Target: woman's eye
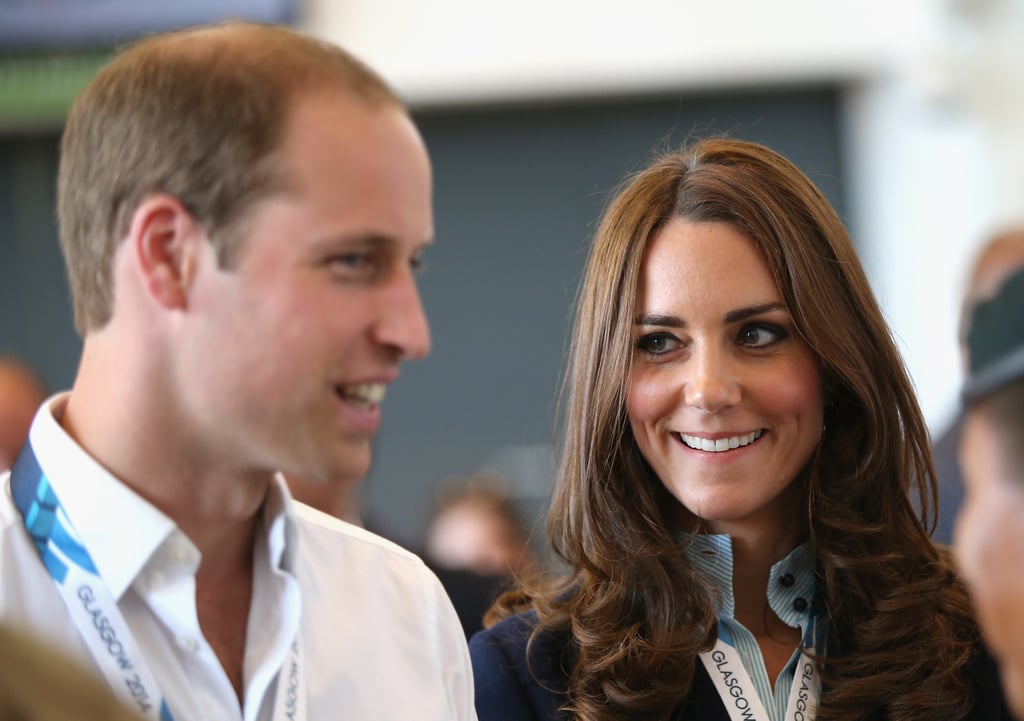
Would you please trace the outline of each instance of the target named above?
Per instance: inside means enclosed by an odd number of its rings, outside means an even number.
[[[781,340],[785,337],[785,332],[780,328],[776,326],[766,324],[747,325],[741,329],[738,340],[739,343],[745,346],[756,348],[760,348],[769,346]]]
[[[650,355],[657,355],[665,353],[673,349],[679,343],[671,334],[665,333],[656,333],[643,336],[638,340],[636,345],[637,349]]]

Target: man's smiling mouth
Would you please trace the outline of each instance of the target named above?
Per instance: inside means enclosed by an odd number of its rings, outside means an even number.
[[[385,396],[387,386],[383,383],[362,383],[349,386],[337,386],[336,391],[340,397],[349,402],[351,402],[364,408],[369,409],[379,404]]]

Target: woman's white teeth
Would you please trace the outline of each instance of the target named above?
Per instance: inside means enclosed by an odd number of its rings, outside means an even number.
[[[364,383],[350,386],[345,386],[341,388],[341,394],[346,400],[354,402],[365,407],[370,407],[379,403],[383,400],[386,390],[386,385],[383,383]]]
[[[742,447],[748,445],[759,438],[763,432],[761,429],[748,434],[713,440],[685,434],[680,434],[682,441],[689,447],[698,450],[710,452],[721,452]]]

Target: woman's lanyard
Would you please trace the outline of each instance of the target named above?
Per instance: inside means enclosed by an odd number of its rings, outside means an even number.
[[[11,473],[12,496],[42,561],[54,582],[81,637],[116,695],[147,718],[156,721],[174,721],[171,711],[122,614],[107,585],[100,576],[89,554],[81,542],[38,462],[30,443],[26,443]],[[297,636],[292,644],[288,660],[279,672],[274,714],[274,720],[303,721],[306,716],[306,699],[301,650]]]
[[[721,632],[712,651],[700,652],[699,656],[714,684],[730,716],[731,721],[766,721],[770,718],[763,705],[737,650],[723,640]],[[812,613],[804,636],[785,715],[785,721],[813,721],[821,692],[820,672],[813,660],[815,644],[815,621]]]

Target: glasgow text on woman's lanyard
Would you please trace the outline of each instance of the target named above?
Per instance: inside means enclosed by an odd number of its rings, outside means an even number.
[[[725,642],[720,631],[714,649],[698,654],[730,715],[731,721],[766,721],[770,719],[737,650],[730,644]],[[808,627],[803,639],[785,714],[785,721],[813,721],[821,692],[820,672],[813,659],[816,642],[814,612],[809,615]]]
[[[49,572],[83,640],[117,696],[148,718],[161,721],[174,721],[171,711],[114,598],[79,538],[40,466],[30,443],[26,443],[11,473],[12,496],[43,563]],[[306,716],[306,695],[298,635],[293,642],[288,660],[279,672],[274,714],[274,720],[302,721]]]

